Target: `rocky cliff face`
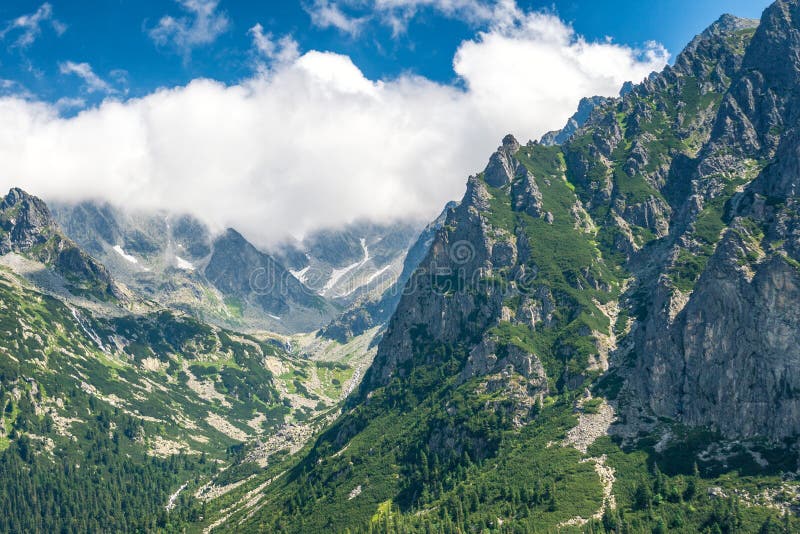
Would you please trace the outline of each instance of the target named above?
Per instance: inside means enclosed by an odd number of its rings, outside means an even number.
[[[305,286],[285,268],[273,258],[257,249],[235,230],[229,229],[224,233],[215,239],[212,246],[213,251],[204,269],[203,273],[210,283],[228,299],[234,299],[244,307],[256,307],[270,315],[279,329],[281,322],[301,330],[312,330],[332,316],[333,309],[329,303]]]
[[[365,380],[372,386],[386,384],[395,372],[402,372],[401,367],[413,358],[417,334],[428,340],[446,343],[461,341],[476,343],[492,321],[498,315],[503,299],[497,293],[489,291],[479,299],[465,289],[471,281],[466,277],[474,273],[479,275],[491,268],[492,239],[487,235],[490,230],[488,223],[480,214],[488,210],[489,195],[486,183],[474,176],[468,184],[468,190],[461,204],[447,215],[444,229],[438,233],[426,258],[408,283],[379,350],[379,354]],[[494,164],[502,166],[509,161],[507,149],[501,148],[493,159]],[[421,327],[425,333],[417,333]]]
[[[320,331],[320,335],[344,343],[348,340],[378,325],[385,325],[393,314],[408,282],[416,269],[425,258],[439,229],[444,225],[448,213],[458,205],[454,202],[450,202],[439,216],[424,228],[405,256],[399,276],[389,268],[384,271],[388,280],[394,280],[383,292],[376,296],[369,294],[358,299],[344,312]]]
[[[598,96],[582,98],[575,114],[570,118],[562,129],[550,132],[544,135],[540,141],[541,144],[548,146],[561,145],[569,140],[580,128],[586,124],[595,108],[599,107],[607,103],[609,99]],[[629,90],[631,86],[627,83],[621,94],[627,89]]]
[[[432,362],[437,346],[464,348],[461,375],[463,381],[475,378],[504,383],[510,388],[523,384],[529,401],[549,391],[577,385],[604,366],[605,355],[597,352],[610,319],[602,311],[619,290],[619,280],[603,257],[588,229],[594,225],[566,180],[564,160],[559,149],[532,143],[523,147],[509,135],[488,162],[485,172],[469,178],[466,194],[458,207],[450,211],[428,254],[409,281],[363,386],[365,391],[381,387],[396,379],[403,380],[416,365]]]
[[[779,1],[766,12],[762,23],[725,16],[691,42],[674,64],[617,98],[599,102],[560,148],[530,143],[524,147],[508,136],[480,175],[470,178],[462,205],[452,211],[400,302],[363,388],[369,392],[407,374],[421,358],[429,358],[430,343],[461,344],[468,348],[461,373],[487,376],[508,367],[543,391],[583,387],[608,368],[626,382],[619,400],[633,419],[654,415],[718,430],[729,436],[781,438],[797,435],[800,384],[798,303],[797,120],[796,88],[798,79],[798,2]]]
[[[800,375],[798,344],[800,332],[797,310],[800,275],[796,245],[798,220],[796,156],[798,151],[796,89],[800,69],[796,60],[799,47],[797,21],[798,3],[780,1],[771,6],[765,13],[716,116],[711,135],[697,159],[692,195],[681,226],[689,226],[675,246],[676,256],[685,258],[703,232],[708,240],[709,212],[717,210],[713,237],[719,241],[700,247],[702,262],[693,269],[701,273],[695,283],[676,288],[668,279],[662,280],[655,300],[635,337],[634,351],[636,366],[629,380],[631,398],[642,401],[643,410],[696,425],[710,426],[729,436],[783,438],[800,434],[798,419]]]
[[[74,294],[104,301],[124,298],[122,292],[114,283],[105,267],[86,254],[72,241],[63,234],[51,215],[49,209],[41,199],[30,195],[18,188],[14,188],[0,201],[0,255],[18,253],[43,264],[54,271],[62,278],[66,288]]]

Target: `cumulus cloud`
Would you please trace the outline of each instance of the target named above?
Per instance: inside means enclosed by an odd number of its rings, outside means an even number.
[[[26,48],[33,44],[37,38],[41,35],[43,26],[49,24],[55,33],[60,36],[66,31],[67,26],[54,17],[53,12],[52,5],[48,3],[44,3],[33,13],[19,16],[7,23],[5,27],[0,32],[0,38],[4,39],[9,34],[18,34],[12,46],[20,48]]]
[[[182,17],[177,18],[167,15],[162,17],[157,25],[149,30],[148,34],[155,43],[160,46],[171,45],[187,56],[195,46],[211,44],[229,28],[230,22],[226,14],[217,10],[220,0],[176,0],[188,14]]]
[[[107,94],[112,94],[117,92],[109,83],[96,74],[88,63],[84,62],[78,63],[71,61],[67,61],[59,63],[59,70],[61,74],[68,75],[75,75],[82,79],[84,83],[85,90],[89,93],[101,92]]]
[[[644,50],[636,50],[606,42],[589,42],[575,34],[574,30],[551,14],[539,12],[524,14],[512,3],[507,3],[496,15],[495,21],[490,31],[480,32],[477,39],[463,43],[458,50],[454,59],[454,71],[466,82],[471,99],[486,121],[502,115],[506,129],[515,132],[524,132],[533,124],[540,124],[544,114],[558,114],[573,107],[582,96],[598,95],[611,96],[618,92],[622,78],[639,81],[647,74],[665,64],[669,56],[664,47],[650,42]],[[507,102],[515,103],[514,113],[509,113]]]
[[[583,95],[615,95],[625,80],[637,81],[666,63],[666,54],[656,46],[642,52],[606,42],[588,43],[555,16],[537,13],[528,14],[510,11],[474,39],[460,45],[453,64],[461,83],[450,85],[407,74],[391,80],[369,80],[347,56],[312,50],[283,63],[275,62],[270,70],[233,86],[199,78],[183,88],[162,89],[142,98],[107,102],[66,119],[53,106],[16,98],[0,98],[0,186],[18,185],[50,200],[71,201],[94,197],[132,208],[159,208],[195,214],[216,229],[232,225],[259,243],[324,226],[339,225],[360,217],[384,221],[399,217],[433,218],[449,200],[461,197],[467,175],[481,170],[502,136],[510,131],[523,141],[563,125]],[[250,32],[265,57],[282,48],[259,27]]]

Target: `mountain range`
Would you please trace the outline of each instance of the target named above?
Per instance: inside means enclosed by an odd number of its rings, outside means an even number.
[[[289,240],[267,247],[257,247],[233,228],[217,234],[191,215],[176,216],[157,212],[130,211],[105,203],[85,201],[75,204],[52,204],[53,217],[63,231],[86,251],[106,265],[115,278],[142,295],[161,304],[195,314],[213,323],[248,331],[272,331],[286,334],[315,330],[328,323],[357,300],[377,296],[398,278],[404,257],[423,225],[407,221],[383,225],[357,221],[344,228],[319,230],[301,241]]]
[[[588,97],[562,130],[523,144],[508,134],[480,172],[467,178],[465,195],[429,224],[358,222],[265,247],[254,245],[233,228],[217,234],[189,215],[131,212],[98,202],[50,205],[16,188],[0,202],[0,409],[0,498],[2,531],[375,532],[793,532],[800,531],[800,173],[800,0],[777,0],[758,21],[725,15],[693,40],[671,65],[611,98]]]

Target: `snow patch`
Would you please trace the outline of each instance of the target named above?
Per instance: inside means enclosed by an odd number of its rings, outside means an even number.
[[[326,295],[341,278],[349,272],[357,268],[362,262],[357,262],[341,269],[335,269],[333,270],[329,279],[326,283],[321,292],[322,295]]]
[[[321,295],[326,296],[328,292],[332,289],[341,278],[350,272],[364,265],[370,259],[368,247],[367,247],[365,238],[361,238],[360,242],[364,255],[363,259],[348,266],[341,269],[335,269],[333,270],[329,279],[320,293]]]
[[[128,254],[124,251],[120,245],[114,245],[113,250],[117,252],[121,257],[131,263],[136,264],[138,263],[138,260],[133,256]]]
[[[278,316],[270,314],[268,314],[269,317],[279,321],[282,319]]]
[[[382,268],[370,276],[366,281],[364,285],[367,285],[371,283],[389,269],[390,269],[391,265],[387,265]]]
[[[184,270],[191,271],[195,270],[195,266],[190,262],[176,255],[175,257],[176,263],[178,268]]]
[[[374,273],[359,285],[355,285],[351,288],[345,293],[339,296],[345,297],[350,295],[359,289],[363,287],[368,286],[376,279],[384,273],[391,268],[391,264],[385,266]]]
[[[297,271],[293,270],[290,270],[291,274],[301,282],[305,284],[307,280],[307,275],[310,268],[310,264],[302,269]]]

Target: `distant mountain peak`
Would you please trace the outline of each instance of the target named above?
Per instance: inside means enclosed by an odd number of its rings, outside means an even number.
[[[757,28],[761,24],[759,20],[742,18],[727,14],[721,17],[694,38],[678,56],[675,63],[676,68],[680,70],[691,64],[697,56],[715,61],[726,54],[721,51],[737,42],[737,34]],[[738,66],[734,67],[729,72],[738,70]]]
[[[726,31],[735,31],[757,27],[761,22],[757,19],[743,18],[728,13],[724,14],[707,29],[706,32],[713,30]]]
[[[88,296],[101,300],[116,300],[122,298],[122,293],[112,280],[105,267],[92,258],[82,250],[71,240],[65,236],[55,221],[45,202],[21,189],[15,187],[0,201],[0,256],[13,252],[22,254],[51,268],[64,278],[70,291],[77,295]]]
[[[520,144],[515,137],[511,134],[507,134],[502,140],[502,148],[515,152],[520,148]]]
[[[5,209],[10,206],[16,205],[20,201],[26,199],[37,198],[32,196],[22,189],[17,187],[12,187],[7,195],[3,199],[2,205],[2,209]]]
[[[55,226],[53,219],[45,203],[37,197],[31,195],[19,188],[12,188],[0,204],[0,228],[5,232],[0,243],[0,253],[4,254],[16,249],[25,250],[47,239],[46,232]]]
[[[594,96],[592,97],[585,97],[580,100],[577,110],[562,129],[549,132],[543,136],[540,142],[547,146],[560,145],[569,140],[589,119],[593,110],[598,107],[607,103],[611,99],[600,96]],[[633,87],[632,82],[626,82],[620,92],[621,96],[625,91],[629,92]]]

